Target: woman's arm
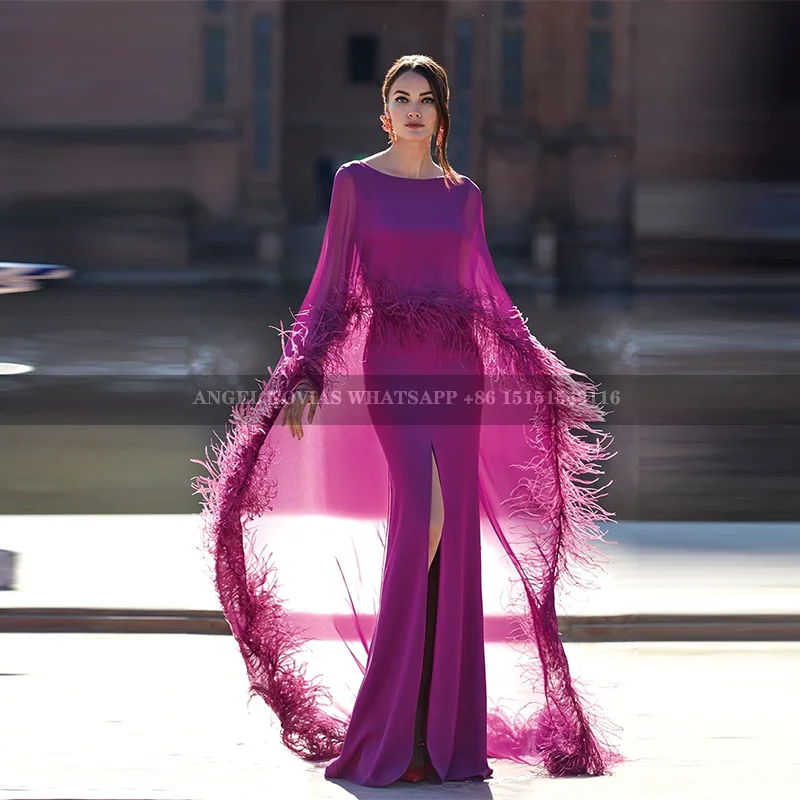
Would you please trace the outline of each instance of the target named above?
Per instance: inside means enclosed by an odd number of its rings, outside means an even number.
[[[508,328],[517,336],[524,340],[531,340],[531,334],[527,327],[525,319],[514,304],[496,270],[487,242],[485,230],[483,199],[481,189],[474,184],[465,211],[472,234],[471,247],[468,260],[470,268],[466,278],[471,288],[480,294],[484,302],[493,313],[497,320],[503,320],[503,328]]]

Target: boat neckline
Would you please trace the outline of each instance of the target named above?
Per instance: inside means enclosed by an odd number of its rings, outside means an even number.
[[[362,160],[356,161],[373,172],[384,176],[401,180],[415,181],[422,182],[426,182],[445,179],[446,175],[442,175],[429,178],[415,178],[411,177],[394,175],[381,171]]]

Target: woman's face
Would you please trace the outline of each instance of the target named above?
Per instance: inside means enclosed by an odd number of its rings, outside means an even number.
[[[438,112],[430,85],[425,77],[413,71],[407,71],[398,77],[392,85],[387,99],[386,108],[391,120],[393,129],[399,139],[427,139],[436,132],[438,125]]]

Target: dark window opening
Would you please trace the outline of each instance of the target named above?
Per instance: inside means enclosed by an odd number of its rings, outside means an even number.
[[[611,60],[611,35],[609,31],[589,31],[588,74],[588,95],[587,100],[590,108],[609,108],[611,101],[612,65]]]
[[[375,83],[377,79],[376,65],[377,51],[377,42],[375,37],[367,36],[351,36],[348,42],[348,80],[354,84]]]
[[[211,104],[220,104],[226,102],[226,29],[221,26],[206,26],[204,32],[204,71],[205,79],[204,94],[205,102]]]
[[[590,4],[590,15],[593,20],[606,20],[610,19],[611,13],[611,4],[610,0],[592,0]]]
[[[524,34],[522,30],[510,30],[504,32],[502,38],[502,104],[504,108],[515,109],[521,108],[523,104],[523,89],[522,85],[523,73],[523,58]]]

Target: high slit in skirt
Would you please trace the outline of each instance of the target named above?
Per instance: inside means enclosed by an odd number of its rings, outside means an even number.
[[[326,768],[326,777],[349,779],[362,785],[385,786],[402,777],[413,755],[418,702],[422,702],[426,743],[434,781],[481,780],[492,775],[487,760],[487,702],[481,573],[479,466],[481,404],[467,399],[485,387],[481,356],[448,353],[431,342],[403,344],[391,337],[367,342],[363,364],[365,389],[373,393],[368,410],[387,463],[389,482],[386,547],[378,615],[368,654],[365,674],[355,702],[341,754]],[[428,558],[433,455],[439,474],[444,514],[440,543],[429,575]],[[427,404],[436,391],[456,393]],[[426,652],[426,623],[430,636]]]

